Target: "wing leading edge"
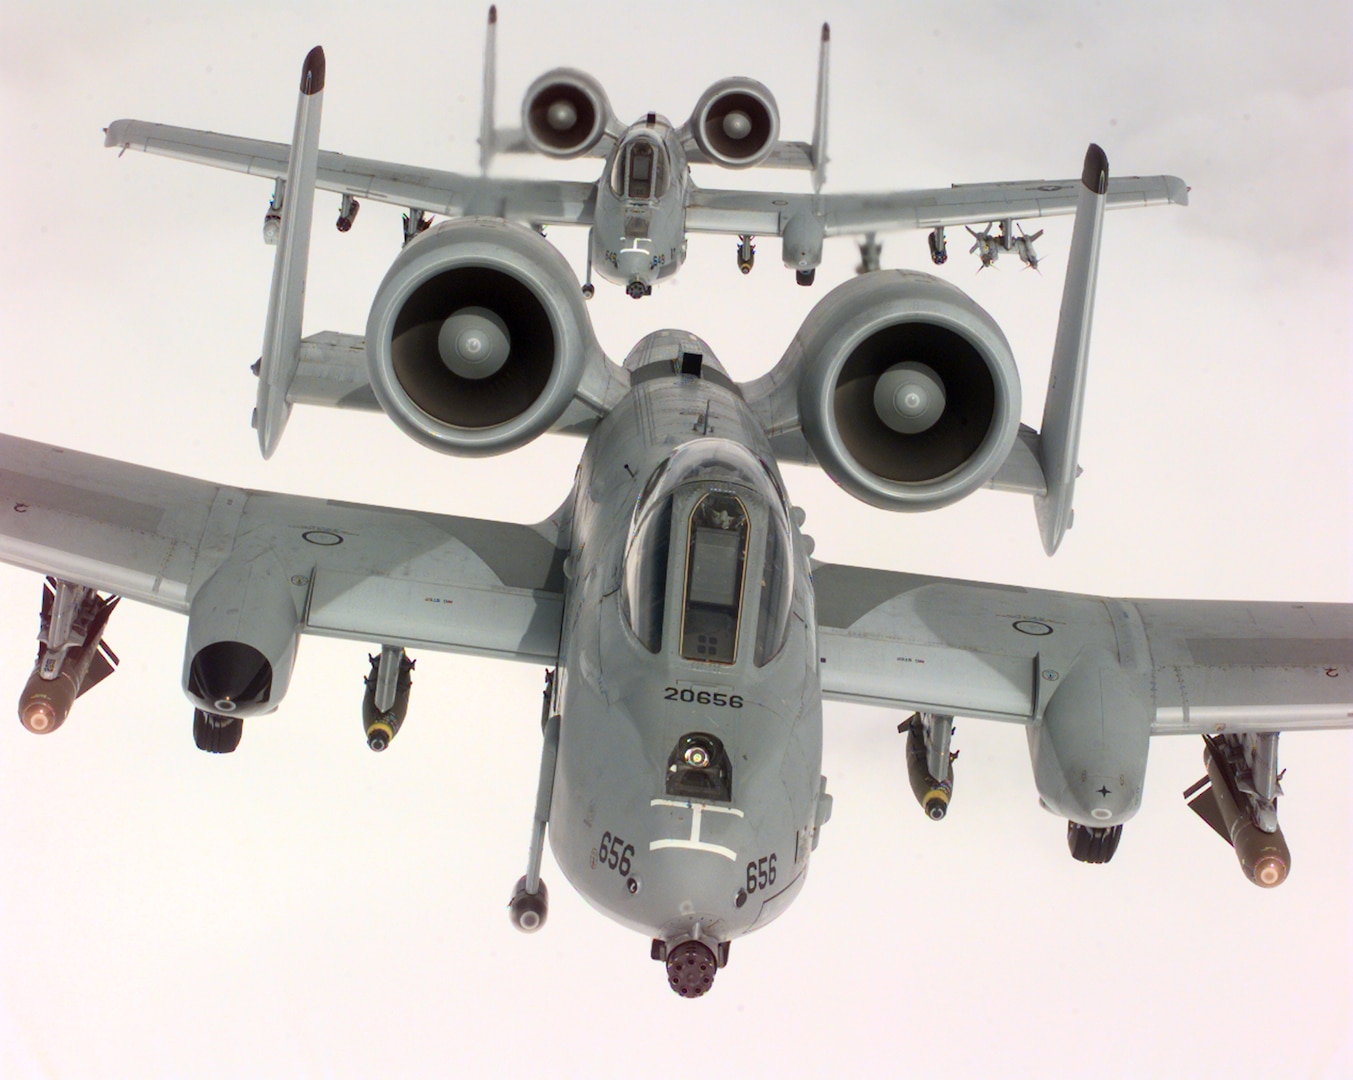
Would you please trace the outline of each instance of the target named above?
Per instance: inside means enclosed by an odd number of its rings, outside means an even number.
[[[235,552],[264,545],[280,559],[293,585],[305,588],[303,632],[386,644],[438,649],[536,662],[553,662],[557,657],[564,583],[558,521],[533,526],[424,513],[233,488],[0,434],[0,507],[0,559],[14,565],[187,614],[194,594]]]
[[[1163,600],[1121,600],[825,564],[814,568],[823,697],[936,713],[1028,723],[1038,719],[1056,687],[1083,652],[1116,657],[1120,667],[1150,689],[1151,734],[1203,734],[1353,727],[1353,604]]]
[[[542,224],[591,224],[595,206],[595,184],[577,182],[492,179],[319,151],[315,185],[318,189],[450,217],[483,215]],[[122,118],[110,124],[105,133],[105,147],[133,149],[273,180],[286,178],[290,145]]]
[[[876,231],[924,229],[1071,214],[1075,212],[1081,184],[1079,179],[958,184],[951,187],[887,193],[818,195],[701,189],[693,190],[687,216],[687,228],[693,232],[782,234],[786,225],[798,215],[809,214],[821,219],[824,236]],[[1180,177],[1162,176],[1116,177],[1109,180],[1106,207],[1111,209],[1160,205],[1188,205],[1188,188]]]

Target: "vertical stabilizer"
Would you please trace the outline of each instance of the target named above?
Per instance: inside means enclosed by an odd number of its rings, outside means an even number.
[[[283,206],[260,365],[257,403],[254,420],[263,457],[270,458],[277,445],[291,410],[286,397],[298,365],[317,164],[320,122],[325,73],[325,54],[318,45],[304,58],[298,107],[285,184]]]
[[[1086,153],[1079,195],[1040,436],[1041,462],[1048,494],[1035,497],[1035,509],[1043,546],[1048,555],[1054,554],[1071,522],[1095,285],[1108,180],[1108,163],[1102,148],[1092,143]]]
[[[496,79],[496,42],[497,14],[496,5],[491,5],[488,13],[483,70],[483,85],[481,123],[479,142],[481,173],[486,173],[495,152],[495,134],[494,130]]]
[[[812,161],[812,181],[815,193],[820,190],[825,180],[827,160],[826,151],[827,136],[828,80],[830,32],[828,23],[823,23],[821,34],[820,55],[815,120],[811,149]]]

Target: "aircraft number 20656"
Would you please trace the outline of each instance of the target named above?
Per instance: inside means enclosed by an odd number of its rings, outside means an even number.
[[[743,707],[744,701],[741,695],[709,690],[699,690],[689,686],[669,686],[664,689],[664,699],[688,704],[709,705],[739,709]]]

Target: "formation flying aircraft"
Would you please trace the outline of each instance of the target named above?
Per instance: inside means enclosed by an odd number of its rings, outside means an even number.
[[[617,117],[597,80],[577,69],[555,68],[536,79],[524,94],[520,128],[498,129],[495,118],[496,8],[489,8],[480,145],[481,169],[485,172],[496,153],[534,152],[556,159],[594,157],[606,162],[596,183],[475,177],[324,152],[319,155],[316,185],[342,195],[336,227],[350,230],[363,198],[405,207],[404,241],[429,225],[428,215],[493,216],[534,225],[570,225],[590,228],[584,296],[593,295],[592,270],[641,299],[660,281],[674,276],[685,260],[688,232],[736,235],[738,269],[747,274],[754,266],[756,235],[781,237],[783,261],[802,286],[813,284],[825,237],[862,233],[860,271],[879,269],[877,232],[924,228],[933,262],[947,261],[946,227],[967,227],[984,268],[1012,251],[1030,268],[1039,265],[1031,236],[1018,227],[1015,220],[1072,213],[1077,201],[1075,179],[959,184],[944,188],[865,194],[820,194],[826,171],[828,27],[822,29],[815,126],[811,143],[780,141],[778,107],[768,88],[752,78],[720,79],[700,96],[687,122],[678,127],[652,111],[627,125]],[[170,156],[272,179],[276,185],[264,219],[264,238],[275,243],[285,198],[288,149],[287,145],[134,120],[118,120],[107,128],[106,145]],[[696,187],[688,167],[693,162],[740,170],[762,165],[810,171],[814,193],[723,190]],[[1187,203],[1187,187],[1175,176],[1113,178],[1105,202],[1111,208]]]
[[[1090,146],[1078,185],[1070,256],[1041,432],[1021,427],[1019,374],[1001,328],[961,290],[924,273],[880,270],[833,288],[812,310],[779,362],[762,378],[735,383],[700,337],[673,329],[646,335],[619,364],[602,354],[572,268],[534,229],[493,216],[452,219],[416,234],[394,260],[373,301],[364,334],[299,337],[325,64],[317,48],[304,65],[259,381],[259,423],[277,437],[293,403],[379,409],[422,445],[468,457],[508,451],[550,431],[586,437],[574,487],[551,518],[530,526],[233,488],[0,435],[0,559],[45,575],[37,663],[19,701],[22,723],[37,734],[56,731],[79,696],[117,664],[104,639],[117,597],[179,611],[188,619],[182,678],[198,747],[216,753],[236,750],[245,720],[279,709],[305,633],[377,643],[360,712],[369,746],[383,751],[399,733],[409,706],[413,647],[540,663],[547,669],[541,760],[528,862],[509,903],[515,925],[535,931],[548,914],[540,868],[547,834],[558,867],[593,906],[646,936],[674,991],[689,998],[707,992],[737,937],[768,925],[798,896],[833,803],[821,770],[823,700],[861,701],[902,710],[911,785],[927,816],[943,818],[954,790],[949,738],[955,715],[1024,725],[1040,801],[1066,823],[1073,857],[1107,863],[1139,804],[1152,735],[1203,734],[1206,777],[1189,792],[1193,807],[1234,846],[1246,877],[1262,887],[1282,883],[1291,861],[1276,815],[1280,731],[1350,726],[1350,605],[1111,599],[817,562],[779,471],[782,461],[816,463],[851,494],[885,510],[924,510],[950,504],[986,485],[1032,494],[1045,547],[1055,551],[1070,521],[1099,240],[1110,187],[1106,155]]]

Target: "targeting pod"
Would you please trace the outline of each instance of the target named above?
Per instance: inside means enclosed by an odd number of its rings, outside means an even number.
[[[384,646],[380,655],[369,656],[371,671],[364,679],[365,690],[362,707],[362,717],[365,736],[369,747],[378,752],[386,749],[400,729],[407,713],[411,683],[411,674],[416,662],[409,658],[403,648]]]

